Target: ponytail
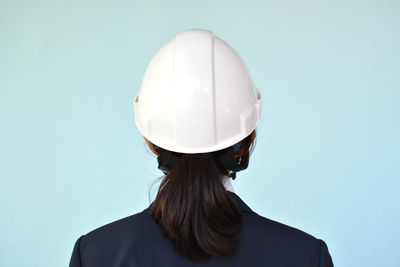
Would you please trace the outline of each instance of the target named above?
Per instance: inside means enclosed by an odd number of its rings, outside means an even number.
[[[165,237],[169,239],[176,250],[183,256],[193,261],[202,261],[212,257],[227,259],[234,254],[239,243],[237,238],[242,226],[242,215],[236,203],[224,186],[221,180],[221,175],[229,172],[215,158],[220,157],[218,153],[183,154],[166,150],[154,145],[146,139],[150,149],[158,155],[159,167],[166,175],[159,187],[157,195],[150,207],[151,216],[161,229]],[[255,131],[246,138],[240,148],[246,150],[243,160],[247,168],[249,153],[249,147],[255,136]],[[231,160],[237,162],[236,157]]]

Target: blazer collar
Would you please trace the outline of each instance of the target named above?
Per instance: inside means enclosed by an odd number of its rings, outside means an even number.
[[[231,191],[227,191],[235,201],[236,202],[238,206],[240,211],[245,212],[253,212],[247,204],[235,193]],[[154,202],[152,202],[149,207],[144,210],[149,210],[153,203]]]
[[[237,204],[239,208],[239,210],[246,212],[253,212],[250,208],[236,193],[229,191],[227,191],[233,198]]]

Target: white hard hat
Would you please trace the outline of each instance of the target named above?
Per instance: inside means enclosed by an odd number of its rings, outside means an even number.
[[[258,88],[254,87],[252,79],[244,62],[232,47],[208,30],[193,29],[180,32],[175,38],[165,44],[153,57],[145,72],[140,90],[134,101],[135,121],[139,130],[144,137],[154,144],[167,150],[184,153],[202,153],[220,150],[233,145],[245,138],[255,129],[261,117],[261,95]]]

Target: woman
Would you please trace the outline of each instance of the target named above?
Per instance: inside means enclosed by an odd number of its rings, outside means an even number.
[[[225,42],[206,30],[190,30],[181,32],[158,51],[151,61],[145,73],[141,89],[134,102],[136,124],[152,152],[157,156],[158,167],[165,175],[155,199],[150,206],[141,212],[108,224],[83,235],[76,241],[70,262],[70,267],[174,266],[289,266],[322,267],[333,266],[332,261],[325,242],[299,230],[263,217],[251,210],[234,191],[229,178],[235,179],[237,172],[247,168],[256,135],[255,129],[261,117],[261,93],[254,86],[246,66],[238,54]]]

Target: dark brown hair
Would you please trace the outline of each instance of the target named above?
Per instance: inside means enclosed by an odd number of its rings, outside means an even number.
[[[186,154],[169,151],[155,145],[145,138],[146,142],[153,153],[157,155],[159,163],[165,162],[175,155],[178,159],[169,172],[164,172],[166,175],[159,187],[156,198],[150,207],[151,216],[162,230],[165,237],[169,239],[177,251],[183,256],[193,261],[201,261],[213,257],[224,259],[231,257],[234,253],[239,242],[237,236],[241,229],[242,223],[242,215],[235,201],[226,190],[221,181],[221,175],[231,175],[230,170],[224,164],[217,160],[217,155],[231,155],[227,158],[236,164],[239,159],[242,169],[247,168],[250,155],[253,151],[256,134],[255,130],[238,144],[238,149],[232,150],[233,146],[218,151],[207,153]]]

